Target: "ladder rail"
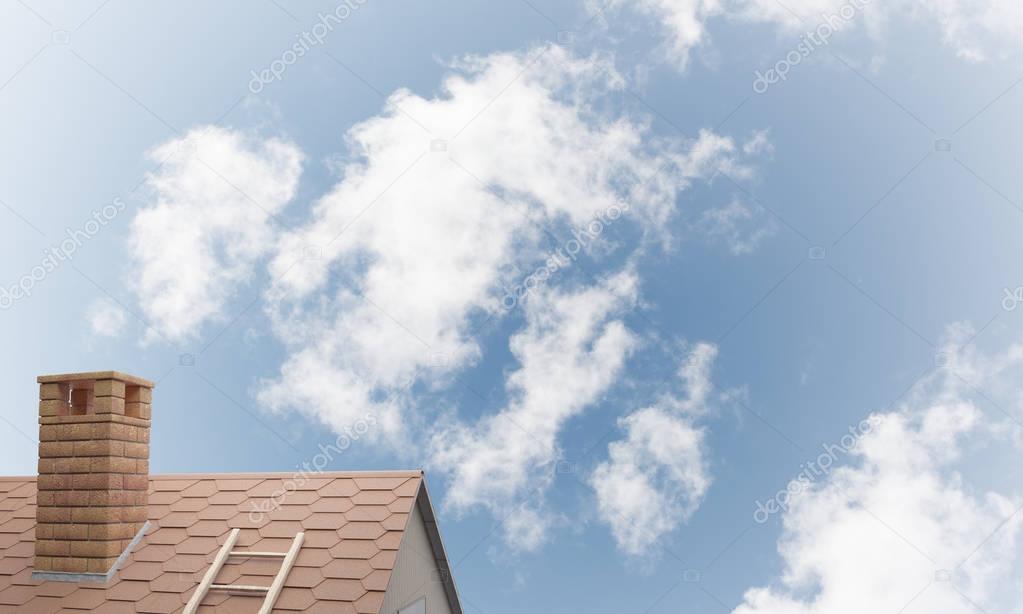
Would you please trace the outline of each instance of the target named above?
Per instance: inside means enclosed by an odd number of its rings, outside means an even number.
[[[203,600],[213,585],[216,578],[229,557],[239,537],[240,529],[236,528],[230,532],[228,537],[211,566],[207,571],[199,585],[181,614],[195,614]]]
[[[304,532],[298,532],[295,536],[290,548],[284,557],[282,565],[269,588],[263,604],[259,611],[259,614],[271,614],[276,601],[293,566],[304,541]]]
[[[182,614],[195,614],[208,593],[212,590],[251,595],[266,594],[258,614],[270,614],[281,592],[298,555],[304,541],[304,531],[296,534],[288,551],[284,553],[252,551],[234,551],[241,530],[235,527],[230,534],[182,612]],[[264,586],[229,584],[220,584],[215,581],[226,562],[232,557],[265,558],[283,558],[282,563],[270,586]]]

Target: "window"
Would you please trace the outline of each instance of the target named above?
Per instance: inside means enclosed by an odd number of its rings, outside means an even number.
[[[425,598],[421,598],[398,611],[398,614],[426,614],[426,603]]]

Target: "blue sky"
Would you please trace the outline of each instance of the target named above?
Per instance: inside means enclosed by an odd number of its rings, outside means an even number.
[[[1023,586],[1019,550],[1023,397],[1020,393],[1023,181],[1015,169],[1021,150],[1023,12],[1010,2],[691,1],[404,2],[153,4],[141,9],[122,3],[3,3],[0,66],[0,329],[5,340],[2,469],[9,474],[35,473],[35,375],[115,368],[155,380],[153,472],[294,471],[344,434],[358,433],[328,469],[426,467],[464,604],[468,612],[864,612],[1014,612]],[[857,445],[839,450],[824,471],[806,470],[828,446],[840,446],[852,427]],[[754,513],[788,486],[796,492],[760,523]],[[756,76],[787,69],[786,77],[761,88]]]

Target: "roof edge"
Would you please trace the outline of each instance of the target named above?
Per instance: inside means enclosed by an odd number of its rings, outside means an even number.
[[[424,471],[416,497],[416,503],[423,515],[423,519],[434,554],[435,559],[446,577],[443,583],[446,595],[453,614],[463,614],[460,602],[460,598],[440,531],[426,482],[427,482]]]
[[[279,471],[277,472],[245,472],[179,473],[149,474],[150,480],[163,479],[230,479],[253,478],[294,478],[302,474],[292,471]],[[305,475],[306,480],[318,477],[328,478],[389,477],[424,477],[423,470],[379,470],[377,471],[333,471],[311,472]],[[11,476],[0,476],[0,482],[36,482],[38,475],[13,475]]]

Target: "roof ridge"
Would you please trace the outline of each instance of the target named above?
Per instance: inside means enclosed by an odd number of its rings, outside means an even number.
[[[415,477],[424,475],[424,471],[420,469],[414,470],[349,471],[287,471],[265,472],[236,472],[214,473],[168,473],[149,475],[150,479],[178,479],[185,478],[208,479],[250,478],[260,477],[265,478],[286,478],[298,476],[308,478],[322,477],[327,478],[360,477]]]
[[[425,471],[421,469],[413,470],[323,471],[312,471],[308,472],[294,471],[257,472],[181,473],[151,474],[148,479],[152,480],[189,478],[196,479],[268,478],[286,478],[300,476],[308,478],[381,477],[417,477],[425,475]],[[34,482],[38,479],[36,475],[29,476],[0,476],[0,482]]]

